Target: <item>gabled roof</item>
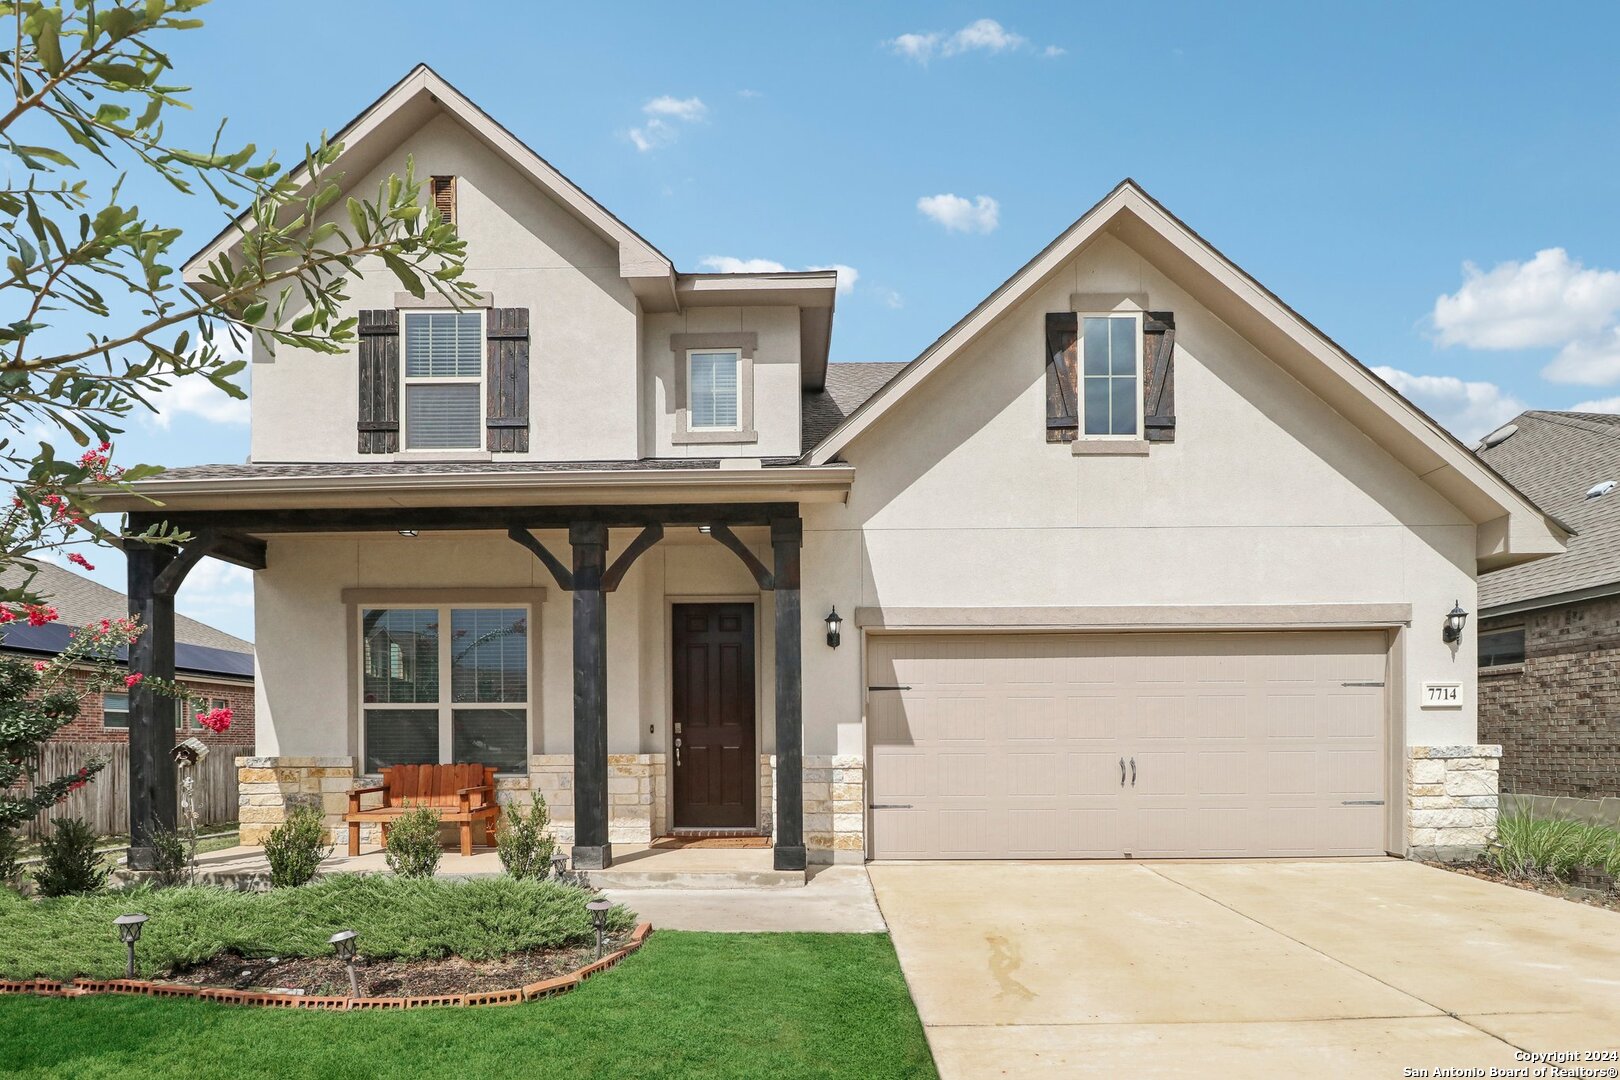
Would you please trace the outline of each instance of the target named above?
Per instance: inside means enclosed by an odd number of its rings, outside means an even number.
[[[815,466],[833,461],[864,432],[880,422],[895,403],[952,360],[1099,236],[1108,232],[1128,244],[1320,398],[1366,432],[1368,436],[1480,526],[1476,556],[1481,571],[1563,552],[1569,531],[1520,493],[1428,416],[1158,203],[1133,181],[1127,178],[918,356],[804,456]]]
[[[128,600],[118,591],[52,563],[30,559],[19,559],[0,572],[0,587],[22,587],[33,573],[30,590],[42,596],[58,613],[58,621],[39,627],[9,624],[0,640],[0,649],[53,656],[67,646],[70,630],[128,614]],[[175,615],[176,669],[182,672],[249,678],[253,676],[253,643],[182,615]],[[126,660],[126,650],[119,650],[119,660]]]
[[[1511,421],[1512,433],[1497,441],[1505,426],[1478,451],[1479,456],[1538,503],[1576,529],[1566,553],[1543,560],[1490,573],[1479,579],[1479,604],[1485,614],[1542,607],[1598,595],[1620,594],[1620,488],[1589,499],[1586,494],[1604,481],[1620,481],[1620,415],[1531,410]]]

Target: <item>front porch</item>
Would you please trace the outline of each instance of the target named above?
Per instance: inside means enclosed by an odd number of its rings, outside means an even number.
[[[691,503],[593,507],[555,506],[224,508],[130,515],[134,530],[163,522],[193,536],[182,548],[130,544],[130,604],[150,628],[133,658],[136,672],[170,678],[174,595],[189,566],[209,554],[255,569],[259,630],[259,744],[255,756],[240,758],[242,840],[253,846],[297,806],[318,807],[341,848],[349,793],[392,761],[471,761],[498,766],[497,801],[522,803],[542,793],[574,869],[596,871],[678,854],[701,863],[727,858],[803,879],[808,816],[815,862],[858,861],[864,854],[862,758],[804,754],[802,650],[825,632],[802,619],[800,564],[803,530],[796,503]],[[137,689],[131,703],[133,868],[149,866],[152,832],[173,826],[176,804],[162,763],[173,746],[169,699]],[[763,837],[770,848],[668,852],[647,846],[682,829],[714,829]],[[368,826],[358,860],[336,855],[327,865],[368,869],[381,836]],[[447,851],[443,872],[481,873],[494,852],[475,852],[465,868]],[[552,586],[570,595],[567,606],[547,601]],[[215,862],[251,862],[247,850]]]

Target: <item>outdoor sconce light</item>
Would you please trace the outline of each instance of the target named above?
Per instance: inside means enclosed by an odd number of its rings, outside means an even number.
[[[602,957],[604,950],[604,938],[606,922],[606,913],[613,907],[612,902],[605,899],[600,899],[587,902],[586,907],[592,915],[596,936],[597,954],[598,960]]]
[[[337,957],[345,963],[351,988],[351,996],[359,998],[360,992],[354,962],[356,947],[357,932],[350,930],[343,930],[329,937],[329,943],[334,947]]]
[[[825,619],[827,630],[827,642],[830,648],[838,648],[841,642],[841,635],[842,617],[837,613],[835,605]]]
[[[1469,614],[1460,607],[1460,601],[1454,603],[1454,607],[1448,614],[1445,621],[1443,632],[1443,642],[1449,644],[1459,642]]]
[[[126,946],[127,953],[126,970],[126,978],[132,979],[136,978],[135,946],[141,935],[144,923],[150,918],[146,914],[132,913],[119,916],[113,921],[121,940]]]

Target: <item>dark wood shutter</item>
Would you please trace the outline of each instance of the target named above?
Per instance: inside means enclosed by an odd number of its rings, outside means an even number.
[[[454,224],[456,220],[456,177],[448,175],[431,176],[431,196],[435,210],[443,221]]]
[[[1071,442],[1076,439],[1079,428],[1077,387],[1078,351],[1078,316],[1071,311],[1046,314],[1045,335],[1045,356],[1047,403],[1046,436],[1048,442]]]
[[[487,448],[492,452],[526,452],[529,448],[528,416],[529,396],[529,311],[521,308],[492,308],[487,314],[487,401],[486,410]]]
[[[1174,394],[1174,344],[1175,332],[1173,312],[1149,312],[1145,314],[1143,342],[1144,363],[1143,368],[1145,435],[1147,442],[1174,442],[1176,425]]]
[[[397,311],[392,309],[360,310],[358,328],[358,449],[360,453],[393,453],[399,451],[400,415],[399,320]]]

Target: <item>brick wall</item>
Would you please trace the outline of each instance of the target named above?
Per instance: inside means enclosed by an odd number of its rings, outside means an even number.
[[[1608,598],[1481,622],[1481,632],[1522,624],[1526,630],[1526,659],[1522,666],[1481,670],[1479,681],[1479,740],[1502,745],[1501,787],[1504,792],[1595,798],[1620,796],[1620,599]]]
[[[214,681],[183,677],[177,679],[200,695],[228,702],[233,714],[231,727],[225,732],[216,734],[197,724],[193,716],[188,715],[179,737],[197,737],[208,743],[252,746],[254,742],[254,686],[247,683]],[[53,742],[128,742],[127,728],[108,728],[103,725],[102,692],[89,692],[90,672],[71,672],[73,685],[81,692],[79,716],[55,735]]]

